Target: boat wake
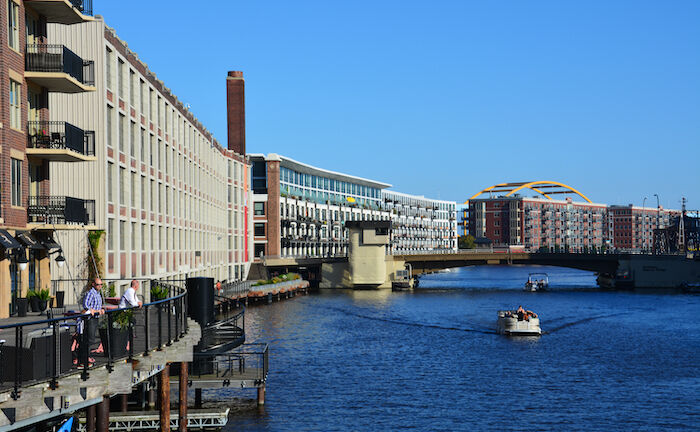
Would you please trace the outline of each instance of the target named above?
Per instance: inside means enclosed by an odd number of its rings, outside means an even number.
[[[388,318],[370,316],[355,312],[349,311],[345,309],[331,306],[325,308],[335,310],[344,314],[370,320],[383,322],[406,326],[416,327],[431,328],[444,330],[466,332],[486,334],[497,334],[494,330],[471,328],[467,328],[444,326],[433,324],[411,322]]]
[[[613,317],[628,314],[628,312],[621,312],[619,313],[609,314],[592,316],[571,322],[563,324],[547,331],[541,332],[544,334],[551,334],[566,328],[577,325],[592,321],[598,319]]]

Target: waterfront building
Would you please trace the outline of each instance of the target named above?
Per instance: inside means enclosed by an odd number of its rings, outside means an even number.
[[[679,215],[678,211],[667,210],[660,208],[638,207],[631,204],[626,206],[618,205],[612,205],[608,207],[608,221],[609,225],[608,236],[611,245],[616,249],[620,250],[637,252],[642,251],[651,251],[653,247],[654,230],[658,228],[669,227],[673,215]]]
[[[654,232],[657,226],[668,226],[670,217],[677,212],[662,209],[600,204],[587,202],[574,202],[570,197],[563,201],[544,198],[531,198],[515,195],[470,200],[464,220],[470,234],[478,238],[488,238],[494,246],[522,246],[528,250],[553,252],[564,251],[579,253],[596,252],[611,250],[630,252],[650,251],[652,249]]]
[[[394,254],[404,254],[434,252],[444,252],[457,250],[457,237],[456,202],[431,199],[420,196],[406,194],[389,190],[382,190],[382,209],[389,213],[392,224],[390,252]]]
[[[80,96],[95,94],[94,73],[94,57],[76,54],[75,44],[80,41],[58,41],[47,31],[48,27],[70,29],[92,21],[91,2],[8,0],[0,4],[0,89],[5,96],[0,117],[0,249],[0,319],[16,312],[18,298],[26,297],[28,290],[50,289],[52,276],[49,261],[60,256],[58,245],[53,239],[61,232],[88,227],[94,224],[94,201],[85,196],[59,193],[54,187],[55,181],[61,174],[53,169],[53,164],[59,160],[70,169],[79,169],[94,160],[94,135],[89,125],[76,118],[73,122],[58,121],[67,107],[53,103],[53,97],[60,94],[73,104]],[[82,186],[84,180],[72,178],[72,182]]]
[[[311,166],[277,154],[251,154],[254,216],[253,222],[255,258],[305,256],[322,257],[347,256],[348,234],[344,223],[348,221],[392,220],[392,242],[387,253],[418,253],[422,251],[456,249],[456,202],[434,200],[387,190],[389,184]]]
[[[94,21],[69,27],[49,25],[49,35],[58,43],[72,42],[78,56],[94,59],[95,91],[75,96],[50,95],[49,104],[62,108],[50,120],[80,125],[94,132],[95,161],[77,165],[59,161],[51,161],[51,169],[55,174],[52,189],[57,195],[77,197],[95,203],[90,226],[62,233],[56,238],[65,252],[67,265],[62,269],[53,269],[56,288],[66,291],[68,301],[74,300],[82,287],[66,280],[85,278],[97,267],[106,279],[182,279],[186,277],[205,276],[223,281],[245,279],[252,258],[250,225],[246,206],[249,190],[249,165],[244,154],[223,147],[191,112],[98,16]],[[242,73],[236,72],[228,75],[242,87]],[[125,287],[117,286],[116,293],[120,294]]]
[[[277,154],[249,154],[252,167],[254,250],[256,258],[286,256],[346,256],[348,244],[344,222],[352,220],[389,220],[389,214],[382,210],[381,190],[390,186],[389,184],[314,167]]]
[[[528,198],[516,195],[493,198],[475,199],[469,201],[469,232],[474,236],[488,238],[494,246],[523,246],[529,250],[582,252],[597,251],[603,249],[606,214],[606,205],[584,202],[575,202],[570,198],[563,200],[555,200],[544,198]]]

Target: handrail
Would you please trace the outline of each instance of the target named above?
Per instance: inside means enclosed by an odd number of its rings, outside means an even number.
[[[151,281],[169,288],[170,297],[149,302],[139,307],[116,308],[105,311],[102,319],[107,322],[100,335],[105,355],[99,356],[90,351],[90,344],[95,341],[95,334],[100,314],[80,313],[72,315],[10,324],[0,325],[0,336],[14,341],[0,343],[0,389],[7,390],[12,389],[11,397],[16,400],[20,398],[22,385],[32,383],[50,382],[50,388],[56,388],[59,378],[82,371],[82,380],[88,379],[90,369],[105,366],[110,373],[114,368],[115,361],[125,359],[132,360],[135,353],[142,352],[145,357],[153,350],[158,350],[179,340],[188,330],[187,313],[187,291],[183,282],[180,286],[168,281]],[[157,319],[158,326],[148,325],[152,318]],[[114,327],[115,320],[119,320],[123,326]],[[77,332],[72,335],[68,329],[76,327]],[[31,363],[33,359],[41,358],[41,363]],[[139,348],[135,349],[135,333]],[[133,312],[125,317],[121,313]],[[75,349],[76,341],[79,347]]]

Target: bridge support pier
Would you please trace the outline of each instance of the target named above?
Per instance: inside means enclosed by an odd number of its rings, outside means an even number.
[[[386,283],[387,279],[386,262],[386,246],[389,241],[390,221],[347,221],[345,226],[349,231],[349,243],[348,256],[350,279],[353,286],[357,288],[376,288]]]

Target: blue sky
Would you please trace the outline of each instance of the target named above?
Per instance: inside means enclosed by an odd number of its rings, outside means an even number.
[[[321,167],[387,182],[403,192],[462,201],[483,188],[502,181],[555,180],[572,185],[597,202],[623,204],[655,204],[655,192],[665,207],[679,207],[681,196],[687,196],[690,208],[700,208],[700,7],[699,1],[401,1],[237,1],[93,0],[94,9],[191,110],[224,146],[226,141],[225,77],[228,70],[242,70],[246,79],[247,147],[250,153],[278,153]]]

